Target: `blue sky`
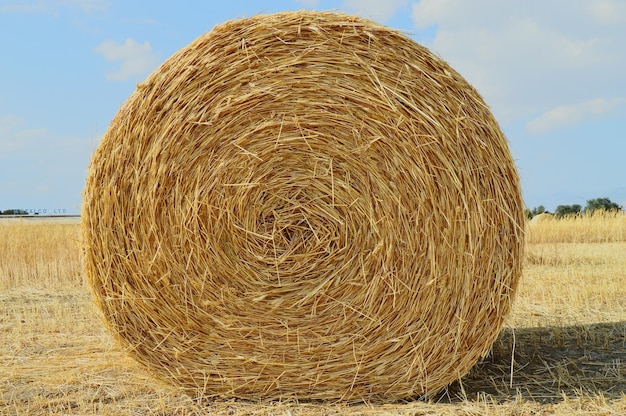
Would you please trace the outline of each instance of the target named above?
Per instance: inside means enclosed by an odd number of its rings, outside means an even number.
[[[404,32],[442,57],[478,89],[492,109],[510,143],[522,181],[525,203],[530,208],[541,205],[552,211],[558,204],[585,204],[589,198],[606,197],[626,206],[626,1],[622,0],[338,0],[222,1],[42,0],[0,0],[0,210],[14,208],[78,214],[90,156],[117,110],[142,80],[170,55],[216,25],[230,19],[286,10],[310,9],[342,11],[367,17]]]

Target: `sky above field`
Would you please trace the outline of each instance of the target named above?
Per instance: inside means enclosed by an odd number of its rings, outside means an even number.
[[[15,208],[48,213],[78,214],[90,156],[115,113],[140,83],[168,57],[214,26],[228,20],[263,13],[304,9],[341,11],[366,17],[402,31],[440,56],[476,87],[491,108],[507,138],[521,178],[525,203],[530,208],[542,205],[552,211],[557,205],[586,204],[586,200],[603,196],[626,206],[626,0],[335,0],[224,1],[21,0],[0,0],[0,210]]]

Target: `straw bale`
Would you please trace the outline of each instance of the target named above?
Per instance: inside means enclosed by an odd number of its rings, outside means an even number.
[[[391,401],[432,393],[462,376],[489,350],[508,314],[521,270],[524,219],[518,176],[505,138],[479,93],[445,62],[401,33],[360,18],[329,12],[289,12],[230,21],[214,28],[166,60],[130,97],[112,121],[92,159],[85,188],[82,218],[86,277],[109,330],[136,360],[157,376],[196,396],[259,399],[284,398],[359,401]]]

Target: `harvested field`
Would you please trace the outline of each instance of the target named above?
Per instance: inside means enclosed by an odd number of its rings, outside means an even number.
[[[626,410],[626,217],[607,216],[569,219],[530,224],[525,268],[512,312],[490,355],[473,368],[470,374],[436,397],[381,405],[346,405],[339,403],[254,402],[220,401],[198,403],[170,387],[158,384],[121,350],[105,331],[91,302],[88,288],[83,284],[79,244],[79,224],[0,222],[0,411],[1,415],[193,415],[212,414],[235,415],[257,414],[274,415],[538,415],[557,414],[590,415],[623,415]]]

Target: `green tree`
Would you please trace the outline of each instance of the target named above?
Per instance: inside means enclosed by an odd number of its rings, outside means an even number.
[[[580,213],[581,213],[582,209],[581,205],[575,204],[573,205],[561,205],[557,206],[557,207],[554,214],[556,218],[562,218],[563,216],[570,215],[576,215]]]
[[[24,215],[28,214],[28,212],[24,210],[18,209],[9,209],[0,212],[0,215]]]
[[[605,197],[606,198],[599,198],[588,200],[585,208],[585,212],[589,212],[590,213],[597,210],[613,211],[617,211],[622,209],[622,207],[616,203],[612,202],[610,199]]]
[[[533,216],[535,216],[546,212],[545,208],[543,205],[539,205],[539,206],[534,208],[531,212]]]
[[[546,212],[545,207],[542,205],[537,206],[539,207],[535,207],[531,210],[527,208],[523,211],[528,219],[532,219],[535,216]]]
[[[524,208],[524,216],[528,219],[532,219],[532,217],[533,217],[530,209],[528,208]]]

